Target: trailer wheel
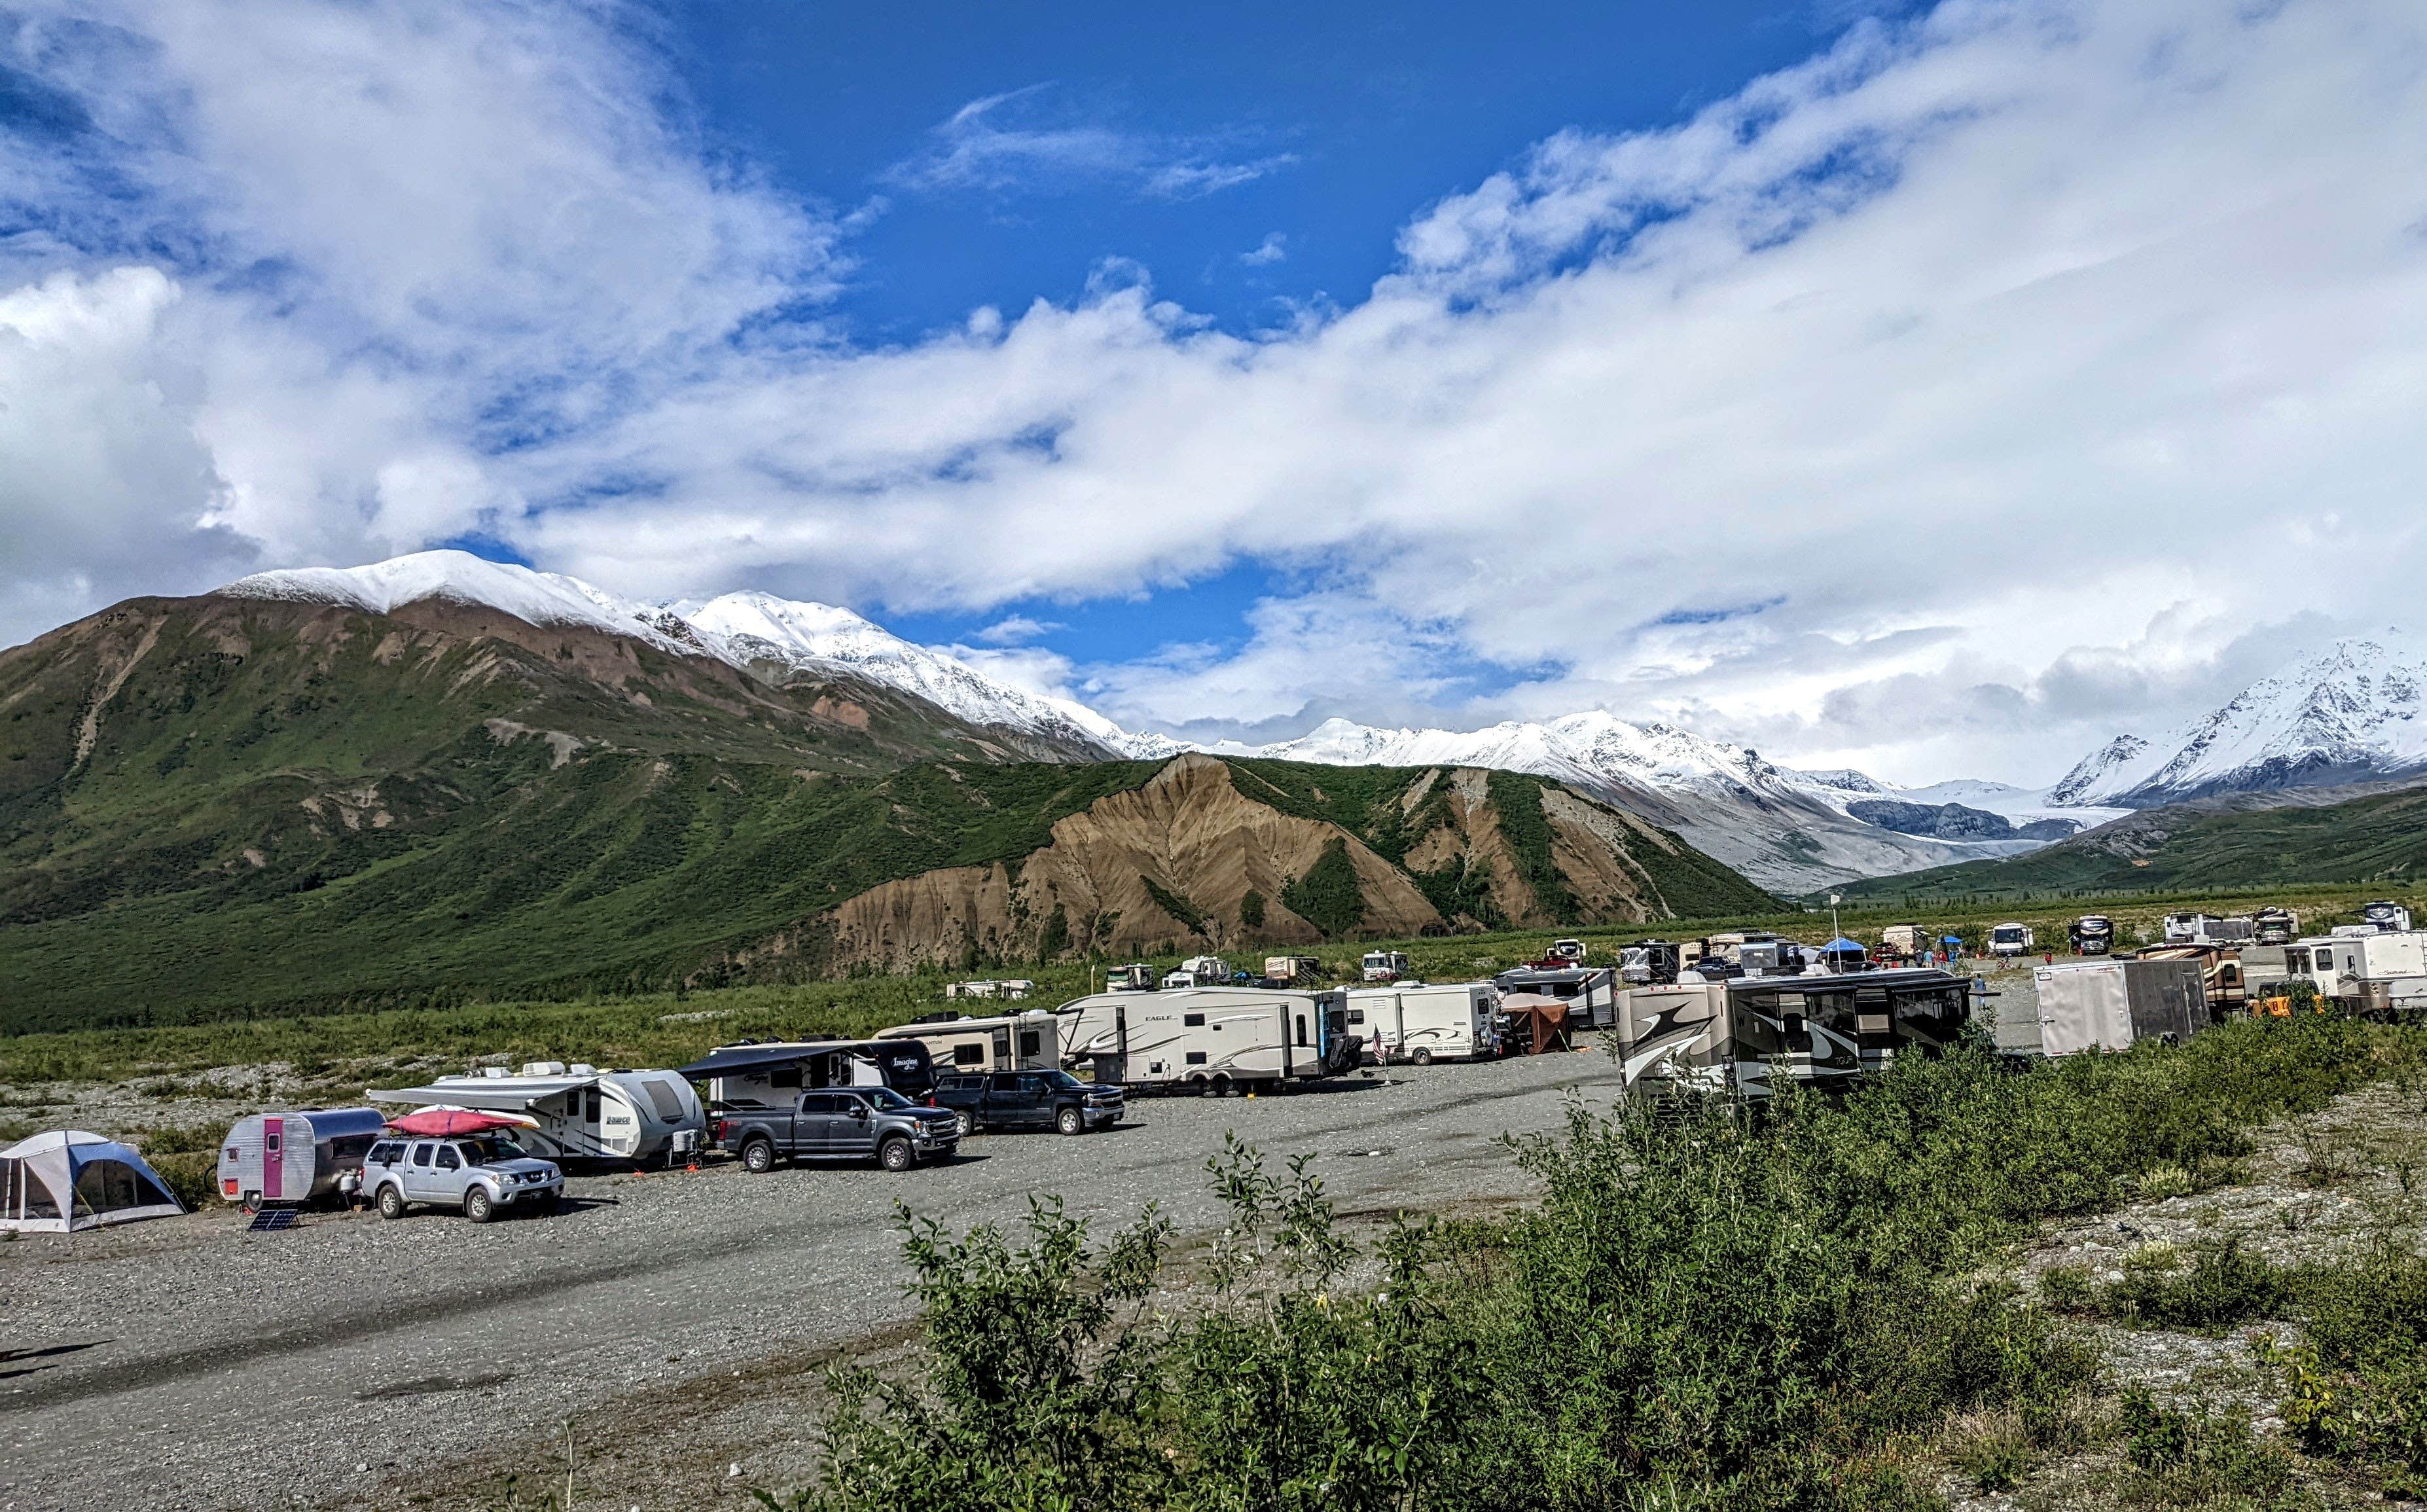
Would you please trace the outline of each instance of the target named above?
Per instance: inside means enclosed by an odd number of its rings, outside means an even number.
[[[1432,1061],[1432,1052],[1428,1047],[1419,1047],[1410,1053],[1409,1059],[1415,1066],[1428,1066]]]
[[[1190,1085],[1195,1094],[1201,1097],[1212,1096],[1212,1087],[1207,1079],[1200,1074],[1190,1078]]]
[[[378,1210],[384,1220],[401,1219],[407,1211],[407,1205],[398,1186],[391,1183],[381,1188],[376,1199]]]
[[[878,1150],[878,1162],[883,1168],[890,1172],[901,1172],[909,1169],[914,1162],[915,1153],[909,1141],[900,1136],[893,1136],[885,1141]]]
[[[764,1139],[753,1139],[745,1144],[741,1152],[741,1161],[745,1169],[754,1174],[765,1174],[771,1170],[775,1162],[775,1151],[771,1142]]]
[[[238,1202],[239,1211],[248,1215],[257,1214],[261,1210],[263,1205],[260,1193],[253,1191],[246,1191]]]
[[[1211,1085],[1212,1095],[1218,1097],[1230,1097],[1237,1095],[1239,1089],[1231,1078],[1226,1074],[1217,1074],[1212,1079]]]
[[[1084,1131],[1084,1118],[1077,1107],[1066,1107],[1058,1111],[1055,1120],[1056,1131],[1065,1136],[1075,1136]]]
[[[494,1208],[492,1200],[485,1189],[476,1186],[466,1193],[464,1202],[464,1212],[467,1220],[476,1224],[486,1224],[494,1215]]]

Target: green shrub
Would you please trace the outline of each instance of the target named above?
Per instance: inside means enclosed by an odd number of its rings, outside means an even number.
[[[1281,891],[1282,904],[1315,927],[1327,939],[1345,935],[1362,922],[1367,910],[1357,870],[1344,840],[1336,838],[1327,842],[1318,858],[1303,877],[1291,879]]]
[[[2264,1352],[2285,1378],[2282,1413],[2289,1427],[2310,1452],[2384,1467],[2387,1492],[2427,1498],[2427,1260],[2382,1239],[2354,1262],[2313,1269],[2303,1277],[2308,1338],[2299,1348]]]
[[[2126,1468],[2118,1489],[2129,1504],[2153,1507],[2248,1508],[2256,1512],[2311,1505],[2295,1486],[2292,1456],[2284,1447],[2255,1437],[2246,1415],[2161,1407],[2144,1388],[2127,1390],[2122,1406],[2121,1427],[2125,1439]]]
[[[2187,1330],[2214,1336],[2247,1320],[2282,1316],[2293,1292],[2288,1274],[2263,1258],[2244,1252],[2240,1237],[2200,1242],[2188,1267],[2168,1263],[2126,1263],[2124,1279],[2107,1288],[2100,1299],[2101,1310],[2122,1321],[2142,1325]]]

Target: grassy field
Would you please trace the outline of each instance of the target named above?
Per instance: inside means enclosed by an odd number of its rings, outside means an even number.
[[[946,1007],[944,988],[957,974],[924,972],[779,985],[748,985],[686,993],[600,994],[562,1000],[428,999],[364,1012],[238,1011],[225,1019],[195,1024],[0,1034],[0,1088],[49,1081],[115,1081],[146,1077],[183,1077],[220,1067],[284,1064],[308,1081],[342,1066],[350,1076],[367,1066],[425,1057],[584,1060],[609,1065],[673,1065],[736,1038],[857,1034]],[[2382,887],[2309,886],[2077,900],[2061,897],[1907,909],[1899,903],[1840,909],[1838,922],[1852,936],[1872,943],[1886,924],[1912,920],[1980,945],[1989,927],[2009,919],[2032,924],[2044,950],[2064,951],[2064,924],[2090,907],[2116,919],[2121,942],[2158,935],[2162,915],[2182,909],[2239,914],[2272,902],[2300,910],[2306,930],[2356,919],[2361,902],[2387,894]],[[1817,945],[1831,935],[1826,909],[1721,917],[1653,926],[1505,932],[1382,943],[1407,952],[1416,975],[1431,982],[1472,979],[1540,956],[1558,934],[1584,939],[1595,960],[1607,961],[1619,946],[1650,937],[1690,938],[1725,930],[1767,929]],[[1038,984],[1030,1006],[1051,1008],[1099,985],[1104,962],[1001,967],[990,974],[1026,976]],[[1352,980],[1364,944],[1330,946],[1316,951],[1335,979]],[[1233,967],[1260,967],[1260,951],[1233,953]],[[2397,895],[2427,914],[2427,896]],[[1162,970],[1179,964],[1171,955],[1153,962]]]

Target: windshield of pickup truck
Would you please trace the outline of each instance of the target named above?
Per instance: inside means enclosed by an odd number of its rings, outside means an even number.
[[[882,1111],[894,1111],[916,1106],[900,1093],[888,1087],[866,1087],[855,1089],[875,1108]]]

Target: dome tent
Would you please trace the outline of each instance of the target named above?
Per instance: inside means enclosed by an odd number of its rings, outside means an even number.
[[[86,1130],[55,1130],[34,1135],[0,1151],[0,1230],[69,1233],[118,1223],[181,1214],[186,1211],[149,1164],[132,1148]]]

